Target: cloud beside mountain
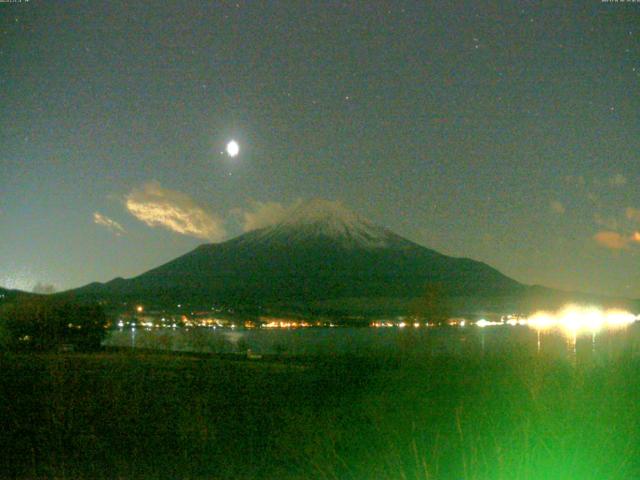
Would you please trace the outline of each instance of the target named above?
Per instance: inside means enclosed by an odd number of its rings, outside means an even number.
[[[293,210],[296,206],[299,206],[301,202],[299,200],[288,206],[278,202],[268,202],[252,201],[248,209],[235,209],[233,212],[241,217],[243,233],[263,228],[274,225],[284,220],[288,213]]]
[[[134,188],[124,199],[127,210],[136,218],[150,227],[160,227],[184,235],[216,242],[225,238],[226,232],[222,220],[216,215],[200,206],[189,196],[183,193],[163,187],[156,181],[146,182],[141,188]]]

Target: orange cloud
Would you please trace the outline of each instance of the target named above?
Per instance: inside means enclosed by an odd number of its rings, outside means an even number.
[[[600,246],[611,249],[616,250],[627,249],[630,239],[619,234],[619,233],[611,231],[600,231],[594,235],[594,239]]]
[[[632,234],[628,236],[625,236],[613,231],[600,231],[594,235],[594,239],[600,246],[614,250],[628,249],[633,244],[640,244],[640,232],[636,231]]]

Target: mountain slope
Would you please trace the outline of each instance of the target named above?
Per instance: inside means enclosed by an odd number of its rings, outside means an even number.
[[[219,303],[235,305],[271,305],[308,304],[345,299],[361,299],[400,298],[407,299],[421,295],[428,284],[436,283],[451,296],[506,296],[521,292],[525,287],[485,264],[468,259],[449,257],[405,239],[352,213],[336,202],[314,200],[301,205],[277,225],[247,233],[223,243],[203,245],[184,255],[132,279],[116,279],[105,284],[91,284],[75,291],[76,295],[114,301],[143,301],[169,305],[181,303],[204,307]]]
[[[37,296],[37,294],[35,294],[18,290],[13,290],[7,289],[0,287],[0,304],[13,301],[18,298],[25,298]]]

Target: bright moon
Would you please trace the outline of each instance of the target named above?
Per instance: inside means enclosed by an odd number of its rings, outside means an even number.
[[[238,155],[240,148],[239,149],[239,145],[234,139],[227,144],[226,149],[227,153],[230,157],[234,157]]]

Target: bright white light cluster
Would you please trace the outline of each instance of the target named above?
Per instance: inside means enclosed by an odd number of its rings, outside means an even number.
[[[570,305],[557,312],[547,312],[543,311],[537,312],[526,320],[527,325],[538,330],[547,330],[555,328],[559,328],[568,333],[576,334],[581,333],[593,333],[598,332],[604,329],[616,329],[623,328],[635,322],[638,317],[627,311],[616,309],[604,310],[594,307],[587,307],[574,305]]]
[[[484,328],[490,326],[503,325],[503,322],[489,321],[485,319],[480,319],[475,323],[477,327]]]

